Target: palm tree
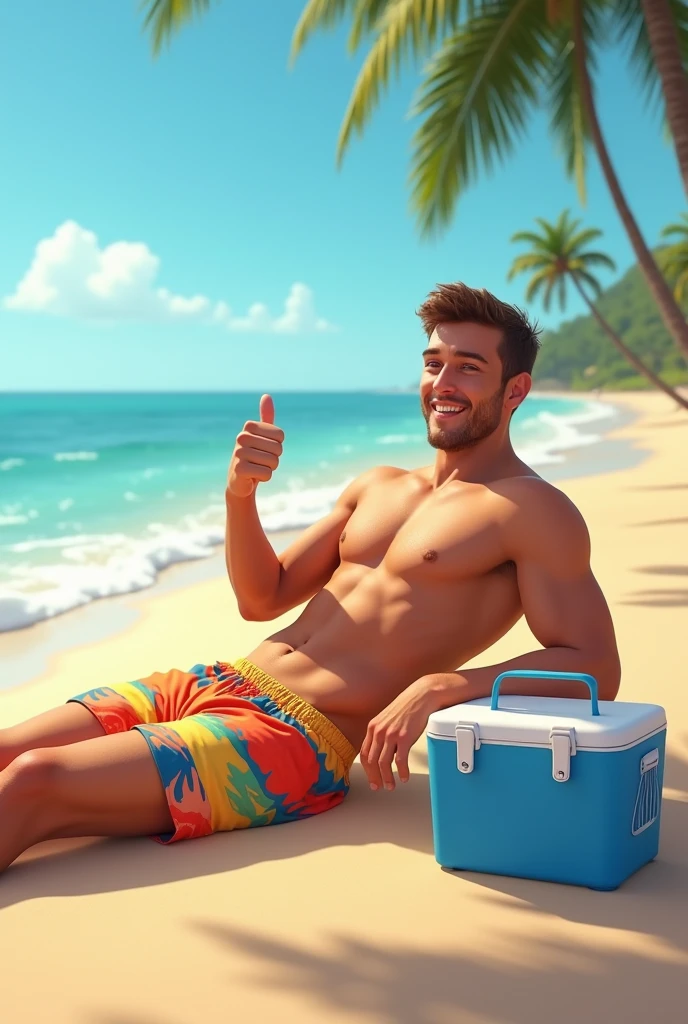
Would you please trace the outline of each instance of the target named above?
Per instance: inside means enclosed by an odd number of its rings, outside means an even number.
[[[555,225],[539,217],[536,222],[540,225],[541,233],[524,231],[516,233],[512,238],[512,242],[524,242],[531,246],[530,251],[515,258],[508,276],[509,280],[524,272],[533,273],[526,291],[526,301],[530,302],[542,292],[545,311],[549,310],[552,297],[556,289],[561,310],[565,309],[567,284],[571,282],[588,307],[592,315],[627,361],[657,388],[663,391],[682,407],[688,411],[688,401],[663,381],[626,345],[597,308],[586,289],[597,299],[603,289],[593,272],[594,268],[616,269],[613,260],[604,253],[590,249],[590,244],[601,236],[601,231],[595,228],[579,229],[580,220],[571,220],[568,211],[563,211]]]
[[[669,279],[675,281],[674,292],[677,301],[682,303],[688,301],[688,212],[681,215],[682,223],[670,224],[662,230],[662,237],[667,238],[677,236],[678,240],[662,251],[662,265],[664,272]]]
[[[681,51],[681,34],[677,28],[679,21],[688,21],[688,5],[680,0],[641,0],[648,39],[653,60],[660,78],[666,106],[667,121],[672,134],[686,194],[688,197],[688,76],[685,69],[688,55]]]
[[[350,16],[352,23],[348,47],[354,52],[365,39],[372,40],[348,105],[340,133],[337,155],[339,165],[354,134],[362,134],[391,79],[405,63],[430,59],[413,113],[422,119],[414,137],[411,172],[412,204],[425,237],[449,225],[460,194],[484,171],[510,154],[523,136],[528,114],[544,103],[550,111],[552,131],[565,160],[567,172],[575,178],[582,201],[585,196],[586,151],[592,140],[609,188],[641,268],[669,332],[684,356],[688,358],[688,324],[640,231],[615,173],[597,117],[591,75],[595,72],[599,47],[615,36],[630,45],[634,68],[640,72],[649,98],[656,94],[659,81],[648,38],[641,0],[472,0],[307,0],[291,43],[293,61],[316,31],[331,29]],[[140,0],[156,51],[192,15],[207,10],[212,0]],[[686,8],[686,0],[667,0],[675,13],[681,54],[688,57],[688,18],[677,17]]]

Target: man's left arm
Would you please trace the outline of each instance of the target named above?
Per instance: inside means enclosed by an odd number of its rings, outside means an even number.
[[[401,781],[408,780],[408,752],[424,730],[432,711],[490,695],[496,676],[505,671],[522,669],[588,673],[597,679],[600,699],[613,700],[619,691],[620,663],[610,610],[590,567],[590,541],[586,524],[577,509],[563,493],[541,481],[522,481],[522,494],[513,503],[503,528],[505,558],[515,562],[523,611],[531,631],[543,648],[492,666],[429,675],[414,682],[371,722],[361,750],[361,761],[372,788],[395,788],[391,761],[395,760]],[[590,693],[584,683],[553,679],[512,678],[504,681],[499,692],[538,696],[585,697]]]

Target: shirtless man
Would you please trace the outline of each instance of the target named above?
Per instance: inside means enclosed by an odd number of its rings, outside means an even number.
[[[147,835],[162,843],[228,829],[295,820],[336,806],[348,792],[350,767],[357,753],[372,789],[394,789],[393,764],[401,781],[409,780],[408,755],[434,710],[488,695],[498,672],[520,668],[591,673],[598,681],[600,698],[614,700],[620,683],[620,666],[610,612],[590,567],[588,529],[565,494],[543,480],[515,455],[508,436],[511,415],[527,396],[539,340],[524,314],[486,293],[457,284],[439,286],[418,310],[427,336],[420,388],[421,405],[435,459],[432,465],[412,471],[386,466],[365,472],[345,489],[331,513],[307,530],[278,558],[261,527],[255,504],[257,483],[271,479],[282,452],[283,433],[275,424],[272,398],[261,398],[259,422],[247,422],[237,440],[227,477],[227,569],[244,619],[267,621],[308,602],[294,622],[270,636],[245,659],[161,673],[127,684],[93,680],[94,689],[25,723],[0,731],[0,871],[32,844],[48,838],[100,835]],[[465,671],[461,666],[501,638],[523,614],[542,648],[501,664]],[[510,680],[503,692],[586,697],[585,687],[576,682]]]

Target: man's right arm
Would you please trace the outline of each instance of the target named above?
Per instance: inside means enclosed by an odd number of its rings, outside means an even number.
[[[270,620],[312,598],[329,580],[339,563],[339,545],[341,534],[365,489],[384,475],[385,469],[373,469],[362,474],[348,485],[329,514],[308,528],[278,557],[263,530],[256,507],[255,492],[246,497],[234,497],[228,489],[226,496],[227,519],[225,552],[228,573],[243,617],[250,620]]]

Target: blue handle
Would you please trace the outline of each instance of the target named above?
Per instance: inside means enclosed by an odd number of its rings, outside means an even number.
[[[586,683],[590,690],[593,716],[599,716],[598,695],[598,685],[596,679],[590,675],[585,673],[533,670],[509,670],[498,675],[493,685],[491,701],[491,710],[498,710],[499,688],[502,680],[508,677],[523,677],[545,679],[578,680]]]

